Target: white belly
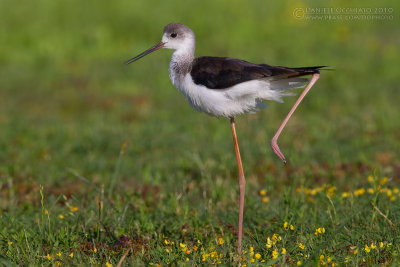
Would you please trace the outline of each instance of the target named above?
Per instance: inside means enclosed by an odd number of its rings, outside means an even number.
[[[171,73],[171,79],[175,87],[184,95],[191,106],[197,110],[215,116],[234,117],[243,113],[251,113],[264,106],[261,100],[273,100],[281,102],[281,96],[290,95],[292,94],[283,93],[283,90],[275,90],[271,89],[271,82],[267,80],[254,80],[238,84],[234,86],[224,89],[210,89],[204,86],[195,84],[192,79],[189,73],[184,76],[184,78],[179,80]]]

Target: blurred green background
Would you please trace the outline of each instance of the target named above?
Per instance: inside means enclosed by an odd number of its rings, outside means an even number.
[[[193,111],[169,81],[168,68],[171,51],[158,52],[126,67],[123,62],[159,41],[164,26],[171,22],[181,22],[192,28],[197,36],[197,56],[210,55],[235,57],[258,63],[295,67],[299,66],[328,65],[336,71],[324,71],[320,80],[297,112],[280,139],[282,149],[293,165],[302,166],[322,161],[332,165],[348,162],[368,162],[381,170],[387,170],[376,162],[376,152],[390,153],[393,160],[398,160],[400,127],[398,102],[400,93],[398,83],[400,58],[397,9],[399,3],[391,1],[360,1],[356,2],[336,1],[331,6],[321,1],[230,1],[176,2],[120,1],[116,3],[104,1],[22,1],[18,5],[13,1],[1,1],[0,77],[1,81],[0,100],[0,172],[3,177],[27,176],[41,182],[52,183],[67,175],[66,168],[74,168],[107,181],[122,142],[126,140],[130,143],[122,173],[124,180],[135,179],[139,182],[145,165],[166,175],[172,169],[177,172],[184,164],[195,165],[191,157],[195,154],[205,161],[215,161],[215,169],[233,170],[235,165],[228,122],[224,119],[216,119]],[[238,117],[239,137],[247,174],[251,175],[256,167],[262,168],[271,163],[283,168],[269,147],[269,140],[295,100],[287,97],[285,104],[270,103],[270,107],[255,114]],[[395,9],[393,20],[336,20],[307,21],[294,18],[293,13],[295,8],[326,7],[382,7]]]
[[[142,191],[147,187],[161,194],[184,194],[199,186],[199,193],[186,196],[187,204],[198,202],[194,207],[212,199],[221,213],[228,206],[230,210],[229,220],[236,224],[237,179],[235,158],[228,119],[215,118],[193,111],[184,98],[172,85],[167,74],[172,51],[162,50],[126,67],[123,62],[159,42],[164,26],[171,22],[182,22],[195,32],[197,40],[196,55],[236,57],[256,63],[294,67],[327,65],[335,71],[323,71],[320,78],[284,130],[279,143],[289,162],[285,167],[270,149],[269,141],[296,99],[287,97],[284,104],[270,102],[268,109],[237,118],[237,128],[245,172],[248,180],[248,199],[253,198],[259,188],[274,189],[276,198],[280,197],[285,187],[329,183],[346,190],[360,184],[368,174],[386,175],[399,184],[400,164],[399,74],[400,66],[399,1],[268,1],[264,0],[244,1],[93,1],[52,1],[48,0],[26,1],[1,0],[0,5],[0,176],[3,188],[11,183],[15,190],[11,197],[4,189],[0,196],[4,200],[0,206],[4,212],[28,211],[38,206],[39,184],[43,184],[46,196],[71,195],[90,203],[85,194],[95,186],[106,185],[112,198],[125,193]],[[321,20],[309,21],[293,16],[294,9],[308,7],[380,7],[393,9],[393,18],[380,20],[357,19]],[[29,213],[24,223],[30,222]],[[207,191],[209,195],[201,194],[201,190]]]

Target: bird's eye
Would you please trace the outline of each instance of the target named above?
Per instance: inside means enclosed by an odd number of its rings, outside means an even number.
[[[170,36],[173,38],[174,38],[178,35],[176,33],[172,33]]]

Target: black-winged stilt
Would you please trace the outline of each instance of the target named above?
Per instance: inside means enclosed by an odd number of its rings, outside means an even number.
[[[224,57],[194,57],[195,49],[195,35],[191,29],[181,23],[171,23],[165,26],[161,42],[133,58],[125,62],[125,64],[131,63],[161,48],[166,48],[175,50],[172,56],[169,69],[170,78],[174,86],[184,95],[191,106],[195,109],[217,117],[222,116],[230,119],[239,174],[239,189],[240,193],[239,214],[238,245],[238,252],[241,253],[242,230],[245,189],[246,183],[241,160],[235,127],[234,117],[243,113],[253,112],[264,106],[262,100],[273,100],[281,102],[281,97],[293,95],[286,90],[304,87],[308,79],[299,77],[312,74],[312,78],[280,126],[270,143],[273,150],[285,164],[286,160],[277,144],[278,137],[293,113],[304,97],[319,78],[319,69],[325,66],[293,68],[255,64],[243,60]]]

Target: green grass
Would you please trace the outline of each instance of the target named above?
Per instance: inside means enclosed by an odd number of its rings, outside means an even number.
[[[400,93],[398,79],[400,56],[397,14],[392,20],[374,21],[305,21],[294,19],[293,8],[329,5],[336,7],[388,7],[398,11],[400,5],[391,1],[357,1],[349,2],[293,1],[201,1],[167,1],[155,3],[134,1],[105,2],[53,1],[45,0],[16,2],[0,1],[0,31],[5,38],[0,39],[0,264],[5,265],[116,265],[121,261],[124,266],[141,265],[237,265],[239,260],[243,266],[274,265],[333,265],[399,265],[400,181],[400,122],[398,118]],[[193,111],[179,92],[169,82],[167,69],[171,51],[160,51],[127,67],[121,63],[161,40],[162,26],[175,21],[186,23],[197,35],[197,55],[216,55],[236,57],[255,62],[291,66],[328,65],[336,71],[325,71],[283,132],[279,143],[290,164],[284,166],[268,146],[270,139],[295,100],[287,97],[284,104],[270,102],[268,109],[237,118],[237,130],[247,182],[244,225],[244,253],[240,259],[236,252],[238,204],[237,168],[228,119],[215,118]],[[325,233],[314,235],[317,228],[325,228]],[[286,221],[294,230],[283,229]],[[268,239],[277,241],[268,249]]]

